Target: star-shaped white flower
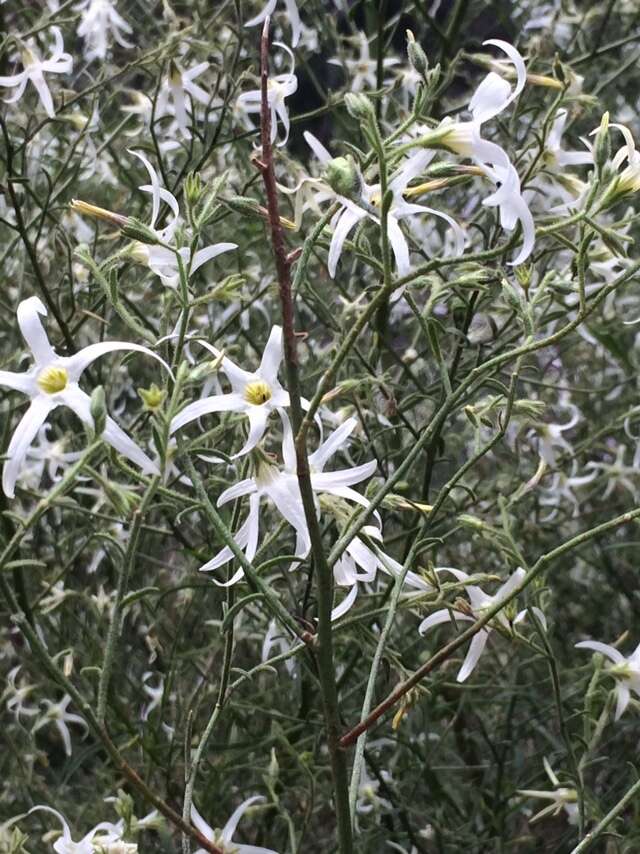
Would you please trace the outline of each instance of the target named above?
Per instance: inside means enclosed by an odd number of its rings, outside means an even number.
[[[191,139],[191,134],[188,124],[188,115],[190,108],[189,96],[195,101],[203,105],[209,104],[211,97],[204,89],[193,81],[209,68],[209,62],[202,62],[187,70],[182,70],[175,61],[171,60],[167,77],[163,81],[157,100],[157,112],[159,116],[174,114],[179,128],[185,139]]]
[[[12,436],[6,455],[2,478],[2,489],[9,498],[14,497],[15,483],[29,448],[49,414],[58,406],[68,406],[85,424],[94,425],[90,410],[90,397],[78,386],[83,371],[97,358],[107,353],[120,350],[139,351],[151,356],[169,369],[165,362],[148,348],[133,343],[117,341],[97,343],[86,347],[71,356],[59,356],[50,344],[40,319],[40,315],[47,316],[46,308],[38,297],[32,297],[20,302],[17,312],[18,324],[34,358],[34,365],[24,373],[0,371],[0,385],[20,392],[30,397],[30,405]],[[108,417],[102,437],[105,441],[147,473],[158,473],[158,467],[127,435],[112,418]]]
[[[500,602],[507,598],[521,582],[526,573],[523,568],[518,568],[498,590],[494,595],[489,595],[476,585],[466,585],[465,590],[469,598],[469,604],[464,611],[455,610],[455,620],[464,620],[474,622]],[[487,642],[492,626],[489,624],[477,632],[472,639],[467,655],[457,676],[457,682],[464,682],[475,668]],[[420,623],[419,631],[423,636],[431,627],[454,620],[450,609],[443,609],[435,612]],[[495,623],[510,631],[510,623],[503,610],[494,617]],[[470,576],[466,573],[449,567],[446,571],[454,575],[459,581],[466,582]],[[531,608],[546,629],[546,621],[543,612],[535,606]],[[517,613],[512,624],[517,624],[526,618],[527,608]]]
[[[47,699],[40,701],[46,708],[43,714],[36,720],[32,729],[33,734],[43,727],[52,723],[58,731],[62,740],[65,752],[67,756],[71,756],[72,752],[71,734],[68,725],[70,723],[76,724],[84,729],[85,735],[88,730],[88,726],[83,718],[79,715],[67,711],[71,698],[69,694],[65,694],[61,701],[55,703]]]
[[[348,58],[337,58],[329,59],[328,63],[345,68],[349,81],[349,91],[356,93],[366,89],[377,89],[378,59],[371,57],[369,42],[366,33],[360,31],[355,39],[359,48],[359,55],[356,59]],[[400,63],[399,58],[387,57],[382,60],[383,69],[390,68]],[[389,81],[384,80],[382,85],[387,85]]]
[[[279,854],[275,851],[261,846],[245,845],[232,840],[240,820],[246,811],[255,803],[266,800],[261,796],[254,796],[245,800],[238,806],[222,829],[214,829],[207,824],[194,805],[191,806],[191,822],[204,837],[219,847],[226,854]],[[194,854],[205,854],[204,849],[200,848]]]
[[[282,329],[278,326],[273,326],[258,369],[254,372],[249,372],[240,368],[226,356],[222,358],[221,367],[229,379],[232,389],[230,393],[207,397],[189,404],[172,420],[170,430],[172,434],[187,424],[209,413],[227,411],[245,413],[249,420],[249,435],[243,447],[233,458],[239,457],[247,453],[255,447],[261,439],[266,429],[268,417],[272,412],[290,406],[289,394],[281,386],[277,376],[283,356]],[[205,342],[200,342],[216,356],[220,357],[220,351]],[[303,400],[303,407],[308,407],[308,402]]]
[[[33,84],[37,91],[41,102],[48,116],[53,118],[55,114],[52,96],[43,73],[70,73],[73,66],[73,60],[70,54],[65,52],[62,34],[58,27],[51,27],[55,42],[53,51],[49,59],[42,60],[34,47],[23,46],[21,50],[21,57],[23,65],[23,71],[9,76],[0,76],[0,87],[15,88],[16,90],[10,98],[5,99],[5,103],[15,103],[22,97],[29,81]]]
[[[606,656],[614,664],[606,666],[606,672],[614,677],[616,681],[615,689],[617,701],[615,720],[619,719],[626,709],[630,701],[632,691],[640,698],[640,643],[629,657],[625,657],[615,647],[601,642],[588,640],[576,644],[577,648],[593,650]]]
[[[578,824],[579,816],[578,797],[575,789],[562,786],[545,756],[543,763],[546,773],[554,787],[554,791],[538,790],[518,790],[518,794],[528,797],[550,800],[552,803],[545,807],[530,819],[531,824],[549,814],[556,816],[563,810],[566,812],[569,823],[573,825]]]

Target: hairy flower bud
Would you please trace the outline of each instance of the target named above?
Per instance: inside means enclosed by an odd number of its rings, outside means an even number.
[[[365,95],[358,93],[347,93],[344,98],[344,102],[348,112],[355,120],[362,121],[375,120],[375,111],[371,100]]]
[[[348,156],[334,158],[327,163],[324,174],[324,178],[331,188],[338,194],[347,198],[359,197],[362,183],[362,177],[352,157]]]
[[[429,64],[427,56],[423,49],[415,40],[414,34],[411,30],[407,30],[407,54],[409,61],[412,66],[424,79],[429,69]]]
[[[103,386],[98,386],[93,391],[91,396],[90,411],[94,424],[94,428],[96,436],[100,436],[105,430],[107,414],[105,393]]]

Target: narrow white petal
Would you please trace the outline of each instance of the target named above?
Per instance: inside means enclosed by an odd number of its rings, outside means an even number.
[[[349,234],[357,223],[366,215],[364,211],[358,213],[349,209],[345,209],[339,217],[333,233],[329,250],[328,261],[328,269],[331,279],[335,277],[337,265],[342,252],[343,246]]]
[[[72,356],[65,359],[64,363],[69,373],[70,381],[74,382],[78,380],[84,370],[96,359],[108,353],[118,351],[134,351],[144,353],[162,364],[171,376],[173,376],[170,366],[162,358],[147,347],[129,342],[114,341],[96,343],[85,347]]]
[[[317,158],[323,165],[329,162],[332,158],[330,153],[314,135],[307,131],[305,131],[303,135],[305,140]]]
[[[1,386],[27,394],[30,394],[33,390],[33,380],[27,373],[17,373],[5,371],[0,371],[0,386]]]
[[[278,372],[283,358],[283,347],[282,328],[277,325],[272,327],[266,346],[264,350],[259,369],[257,373],[270,385],[276,384]]]
[[[266,430],[267,422],[269,414],[269,409],[262,405],[260,406],[249,406],[246,411],[249,419],[249,433],[246,441],[241,450],[232,456],[232,460],[245,455],[254,448],[262,438]]]
[[[207,414],[224,411],[244,411],[245,407],[245,403],[239,394],[232,393],[209,397],[194,402],[188,405],[173,418],[170,427],[170,433],[172,434],[185,425]]]
[[[129,152],[140,160],[145,167],[149,175],[151,182],[152,204],[152,215],[149,227],[154,228],[159,213],[160,201],[160,186],[157,172],[145,155],[140,152],[129,150]]]
[[[219,255],[237,248],[237,244],[226,242],[215,244],[197,251],[194,255],[191,262],[190,271],[192,274],[205,263]]]
[[[446,622],[451,622],[451,615],[448,609],[441,609],[430,615],[421,622],[418,628],[419,633],[423,635],[431,628]]]
[[[216,503],[218,507],[222,506],[227,503],[238,498],[257,491],[257,487],[254,479],[252,478],[242,480],[223,491],[218,498]]]
[[[253,27],[263,22],[267,16],[271,16],[276,7],[277,0],[269,0],[265,6],[259,14],[245,23],[245,27]]]
[[[3,491],[7,497],[13,498],[15,493],[15,483],[29,448],[50,412],[57,405],[49,395],[37,395],[32,401],[29,407],[22,417],[13,434],[6,454],[7,458],[4,465],[2,477]]]
[[[337,606],[332,609],[331,616],[331,621],[337,620],[349,611],[355,602],[357,597],[357,584],[354,584],[347,595]]]
[[[56,355],[50,344],[40,318],[47,315],[47,311],[41,300],[34,296],[22,301],[19,305],[17,311],[17,319],[20,330],[34,357],[37,364],[44,365],[56,359]]]
[[[613,646],[596,641],[584,641],[575,644],[576,648],[585,649],[589,649],[601,653],[615,663],[621,663],[625,661],[624,656]]]
[[[324,441],[316,451],[309,455],[309,463],[317,472],[321,472],[329,459],[345,444],[348,438],[356,427],[358,422],[355,418],[348,418]]]
[[[615,716],[615,720],[618,720],[622,715],[626,709],[630,701],[630,690],[628,686],[622,682],[618,682],[615,689],[617,699]]]
[[[467,655],[457,676],[457,681],[461,683],[465,681],[475,668],[481,655],[484,650],[488,637],[488,632],[482,628],[472,639]]]
[[[231,842],[237,828],[237,826],[242,816],[251,805],[257,802],[261,802],[266,799],[262,796],[253,796],[242,802],[234,811],[222,830],[222,839],[226,842]]]

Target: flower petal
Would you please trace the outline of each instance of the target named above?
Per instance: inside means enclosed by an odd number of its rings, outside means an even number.
[[[169,374],[173,379],[173,374],[170,367],[162,358],[147,347],[129,342],[114,341],[95,343],[84,348],[72,356],[64,359],[65,366],[69,373],[70,382],[76,382],[87,367],[98,358],[108,353],[118,351],[134,351],[144,353],[153,358],[165,367]]]
[[[282,328],[276,324],[272,328],[266,345],[263,354],[257,374],[266,381],[269,385],[273,385],[277,383],[277,376],[283,357],[283,347]]]
[[[345,598],[335,607],[331,610],[331,621],[337,620],[349,611],[355,602],[357,597],[358,589],[358,585],[354,584]]]
[[[484,650],[489,634],[485,629],[481,629],[472,639],[467,655],[459,672],[455,680],[461,683],[465,681],[475,668],[481,655]]]
[[[49,413],[57,404],[52,398],[41,394],[34,397],[29,407],[23,415],[13,434],[6,453],[7,458],[4,465],[2,477],[2,485],[5,495],[10,498],[14,498],[15,490],[15,483],[29,448]]]
[[[17,308],[17,318],[21,333],[29,347],[38,365],[45,365],[57,358],[55,352],[50,344],[40,318],[47,315],[47,310],[42,302],[38,297],[34,296],[22,301]]]
[[[172,419],[170,427],[170,434],[172,434],[185,425],[207,414],[224,411],[237,411],[241,412],[245,410],[246,406],[245,402],[239,394],[232,393],[228,394],[217,395],[196,401],[188,405]]]
[[[601,653],[612,661],[617,664],[621,663],[625,661],[625,657],[613,646],[596,641],[585,641],[575,644],[575,648],[588,649]]]

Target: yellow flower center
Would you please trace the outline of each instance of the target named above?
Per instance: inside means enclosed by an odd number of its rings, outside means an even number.
[[[68,381],[68,374],[65,368],[58,367],[48,367],[41,372],[37,379],[37,384],[41,390],[48,394],[54,394],[62,391],[66,388]]]
[[[268,384],[262,380],[257,380],[246,385],[244,392],[244,397],[247,402],[256,405],[262,405],[271,399],[272,395],[272,391]]]

